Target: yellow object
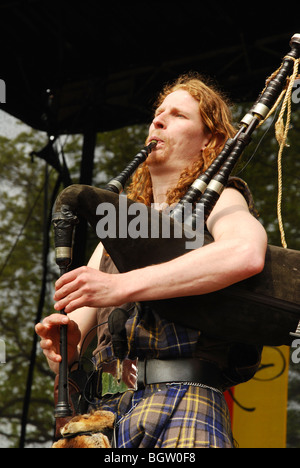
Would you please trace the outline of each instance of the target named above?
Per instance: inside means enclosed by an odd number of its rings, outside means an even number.
[[[283,346],[281,347],[265,347],[263,351],[261,368],[252,380],[235,388],[233,392],[234,402],[231,409],[232,413],[232,422],[233,436],[237,443],[239,448],[286,448],[286,442],[287,412],[288,390],[288,372],[290,351],[289,347]]]

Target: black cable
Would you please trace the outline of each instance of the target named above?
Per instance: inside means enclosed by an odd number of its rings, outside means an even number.
[[[93,402],[89,400],[86,394],[86,391],[88,387],[90,382],[97,370],[94,365],[94,362],[84,356],[82,356],[82,351],[84,347],[85,342],[89,335],[91,333],[96,329],[104,325],[109,323],[109,321],[105,321],[105,322],[96,325],[91,328],[87,333],[84,338],[79,356],[78,365],[78,370],[82,370],[82,359],[86,359],[93,364],[94,368],[94,369],[89,375],[86,382],[82,392],[82,395],[85,400],[88,404],[93,405]],[[130,308],[129,308],[127,312],[129,313],[130,312],[135,308],[135,304]]]
[[[253,159],[257,152],[259,148],[273,124],[278,113],[278,106],[270,124],[262,136],[257,145],[254,151],[249,159],[242,168],[238,171],[239,172],[235,175],[238,176],[246,169]]]
[[[82,352],[84,348],[84,345],[90,333],[91,333],[96,329],[108,323],[108,321],[106,321],[104,322],[96,325],[91,328],[86,334],[82,343],[82,344],[79,356],[78,365],[80,369],[81,363],[81,361],[83,358]]]
[[[78,364],[80,367],[80,362],[83,357],[82,354],[83,348],[84,350],[84,345],[90,333],[91,333],[96,329],[106,324],[108,324],[108,321],[106,321],[104,322],[96,325],[91,328],[86,334],[84,338],[82,343],[80,352],[79,357]],[[136,307],[134,303],[128,310],[127,312],[129,313],[130,312]]]

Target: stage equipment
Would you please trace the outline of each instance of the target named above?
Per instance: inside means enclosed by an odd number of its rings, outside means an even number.
[[[290,332],[296,329],[300,315],[300,252],[269,245],[264,270],[261,274],[218,292],[200,296],[186,297],[142,303],[141,307],[150,307],[166,319],[190,328],[196,328],[209,335],[222,340],[267,345],[290,345],[292,339]],[[104,247],[121,273],[153,264],[163,263],[186,253],[186,243],[195,232],[182,224],[183,209],[187,203],[196,204],[195,216],[197,216],[197,202],[205,206],[205,218],[206,220],[227,184],[231,173],[244,149],[250,142],[252,133],[266,117],[277,102],[288,81],[293,65],[300,55],[300,34],[295,34],[291,40],[291,50],[284,58],[280,69],[273,75],[251,110],[242,120],[240,128],[235,137],[227,141],[222,152],[206,173],[202,175],[194,182],[184,198],[177,205],[170,216],[160,212],[156,217],[152,217],[152,209],[147,207],[149,224],[158,222],[159,238],[122,238],[122,236],[107,236],[102,240]],[[71,258],[72,242],[72,231],[76,223],[77,215],[83,216],[95,231],[101,216],[96,214],[98,205],[102,203],[111,203],[115,206],[118,220],[120,200],[119,194],[125,184],[123,171],[122,181],[115,179],[104,189],[81,185],[70,186],[61,193],[56,202],[54,218],[54,226],[58,231],[56,238],[56,254],[59,261]],[[165,239],[161,234],[161,226],[166,216],[173,227],[181,229],[181,237]],[[205,244],[214,241],[207,233],[205,237]],[[66,228],[68,235],[67,240],[63,232]],[[64,375],[61,385],[66,386]],[[127,199],[128,206],[134,202]],[[147,152],[152,150],[150,142]],[[65,353],[62,360],[67,360]]]

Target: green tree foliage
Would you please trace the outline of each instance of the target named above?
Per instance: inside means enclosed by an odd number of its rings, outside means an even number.
[[[0,308],[1,337],[6,343],[6,364],[0,368],[1,381],[0,392],[0,432],[10,445],[15,445],[18,441],[23,400],[25,392],[26,378],[29,362],[33,332],[33,327],[41,285],[41,259],[43,239],[43,204],[45,177],[45,164],[41,161],[31,161],[28,149],[37,141],[33,133],[29,135],[22,134],[13,141],[0,138],[1,160],[0,189],[1,193],[0,214],[0,234],[1,238],[0,251],[0,293],[1,297]],[[40,375],[32,390],[33,403],[29,416],[33,439],[40,442],[45,442],[49,429],[50,400],[49,383],[50,374],[39,358],[37,368]],[[42,402],[44,409],[43,413],[38,410]],[[54,279],[49,271],[49,282]]]
[[[47,315],[53,311],[53,286],[58,274],[51,250],[48,259],[46,272],[45,299],[42,299],[43,255],[48,234],[52,239],[52,232],[46,228],[50,212],[51,197],[58,178],[56,171],[46,164],[44,160],[31,156],[31,151],[43,148],[47,142],[45,135],[33,131],[19,134],[13,141],[3,137],[0,138],[1,169],[0,178],[0,289],[0,338],[6,342],[6,365],[0,365],[0,446],[18,446],[20,437],[20,424],[22,420],[25,393],[27,386],[28,373],[33,351],[34,326],[39,308],[43,305],[43,314]],[[29,410],[27,416],[27,430],[26,445],[34,444],[41,446],[52,439],[53,427],[53,375],[45,364],[42,354],[38,351],[34,371]],[[66,145],[70,160],[70,167],[76,168],[76,157],[80,160],[80,150],[77,137]]]
[[[98,150],[94,170],[94,181],[95,185],[99,185],[104,184],[121,172],[124,168],[142,148],[145,144],[148,133],[148,127],[145,125],[135,125],[137,126],[126,127],[115,131],[98,134],[97,143]]]

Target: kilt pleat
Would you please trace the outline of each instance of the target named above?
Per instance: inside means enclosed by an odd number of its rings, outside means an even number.
[[[165,385],[148,385],[145,390],[134,391],[128,391],[121,395],[103,398],[97,402],[97,409],[110,410],[116,414],[118,433],[118,448],[233,448],[233,442],[229,411],[222,393],[211,388],[176,383]]]

